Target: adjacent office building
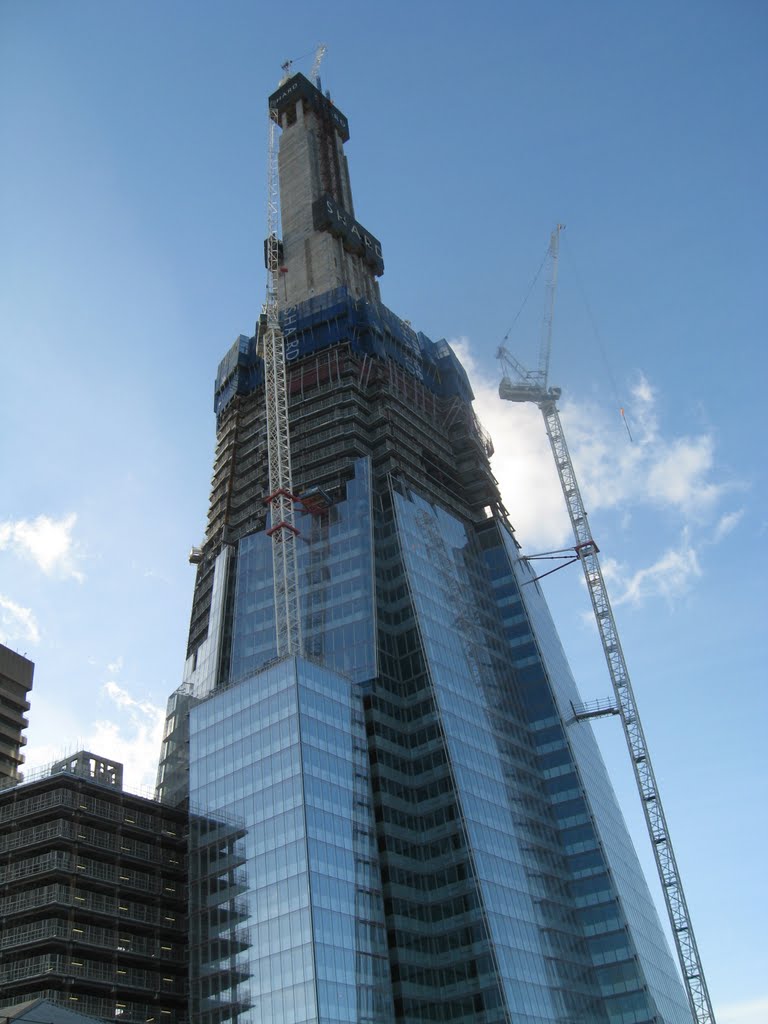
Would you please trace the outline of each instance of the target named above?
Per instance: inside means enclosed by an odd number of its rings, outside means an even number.
[[[492,445],[473,413],[469,380],[449,345],[418,332],[381,303],[382,246],[356,216],[344,148],[348,120],[311,81],[294,74],[270,98],[270,109],[281,130],[279,162],[282,221],[280,299],[288,378],[303,646],[301,655],[277,659],[271,549],[264,498],[268,493],[264,376],[259,334],[239,337],[220,363],[215,388],[217,447],[206,537],[191,555],[197,572],[183,686],[170,698],[157,793],[167,804],[192,804],[210,815],[233,813],[245,820],[246,889],[239,898],[251,944],[229,945],[230,983],[208,993],[205,1012],[254,1024],[425,1022],[598,1022],[690,1024],[691,1012],[589,725],[574,721],[571,704],[579,697],[540,588],[520,553],[489,464]]]
[[[25,714],[31,709],[27,696],[32,687],[34,670],[34,664],[21,655],[0,644],[0,786],[13,784],[21,779],[20,766],[25,762],[21,748],[27,743],[22,731],[29,725]]]

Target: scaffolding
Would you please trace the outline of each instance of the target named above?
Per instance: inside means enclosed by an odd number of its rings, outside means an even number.
[[[48,774],[0,793],[0,917],[4,924],[0,941],[0,1007],[38,997],[105,1018],[141,1024],[154,1015],[173,1024],[187,1024],[186,813],[121,790],[122,764],[82,751],[49,767]]]

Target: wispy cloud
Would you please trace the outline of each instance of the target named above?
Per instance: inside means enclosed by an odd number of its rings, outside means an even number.
[[[509,405],[498,398],[498,383],[482,373],[474,359],[468,339],[462,338],[449,342],[469,374],[475,396],[475,411],[494,441],[495,449],[492,465],[520,541],[532,550],[559,546],[569,536],[569,522],[539,410],[530,405]]]
[[[717,543],[734,530],[742,520],[744,515],[744,508],[725,514],[719,519],[712,536],[711,543]]]
[[[653,564],[635,571],[627,578],[618,566],[614,574],[621,592],[613,600],[614,605],[627,604],[639,604],[647,598],[661,596],[669,601],[689,590],[695,580],[703,574],[697,553],[690,543],[689,531],[686,527],[683,532],[680,543],[677,547],[667,549]]]
[[[32,520],[10,520],[0,523],[0,550],[7,549],[22,557],[31,559],[46,575],[74,579],[82,583],[84,575],[77,565],[77,546],[73,538],[73,532],[77,519],[77,515],[73,513],[61,519],[54,519],[46,515],[41,515]]]
[[[40,642],[40,630],[32,610],[21,606],[4,595],[0,594],[0,642],[7,644],[22,642],[36,644]]]
[[[722,1024],[763,1024],[768,1018],[768,995],[763,997],[742,1002],[724,1005],[717,1008],[717,1020]]]
[[[133,793],[143,793],[154,790],[165,716],[165,712],[150,700],[135,697],[128,688],[111,680],[101,685],[96,719],[85,722],[70,706],[60,707],[47,701],[44,691],[37,695],[35,705],[40,720],[60,723],[46,732],[36,733],[34,746],[29,755],[30,770],[34,771],[82,750],[120,762],[124,768],[124,782],[126,790]],[[61,746],[61,735],[66,737],[66,749]]]
[[[586,503],[591,509],[644,505],[674,512],[688,522],[703,522],[711,517],[715,506],[722,496],[734,487],[733,482],[715,481],[714,439],[708,434],[666,437],[659,429],[656,392],[642,375],[631,389],[632,443],[621,436],[618,419],[610,423],[603,410],[591,403],[563,402],[562,418]]]
[[[616,603],[637,603],[656,595],[670,600],[685,592],[702,573],[697,544],[693,544],[691,526],[709,526],[708,544],[720,542],[739,522],[744,510],[717,517],[719,501],[737,486],[733,481],[717,479],[714,439],[706,432],[683,436],[665,436],[660,427],[657,393],[646,377],[640,376],[633,386],[628,410],[634,441],[630,442],[618,417],[611,422],[603,409],[589,402],[563,401],[561,416],[584,500],[591,514],[601,509],[616,509],[626,523],[633,510],[663,511],[680,525],[681,541],[658,554],[646,567],[628,569],[614,562],[608,566],[621,593]],[[492,464],[519,539],[527,550],[542,550],[570,543],[571,533],[563,496],[538,408],[500,401],[497,381],[481,371],[473,357],[470,342],[463,338],[450,342],[468,372],[476,398],[475,409],[494,439],[496,450]]]
[[[34,739],[27,751],[29,772],[33,772],[82,749],[113,759],[123,764],[125,788],[129,791],[144,793],[153,791],[156,779],[156,770],[166,712],[147,698],[138,697],[130,683],[119,684],[111,677],[94,692],[94,699],[78,709],[64,699],[61,692],[42,690],[34,695],[35,713],[33,725]],[[113,665],[122,662],[118,657]]]
[[[108,752],[109,756],[124,764],[126,789],[143,790],[154,787],[157,761],[159,753],[165,716],[164,709],[153,704],[149,701],[136,699],[127,689],[109,680],[103,687],[103,692],[113,706],[113,716],[96,721],[93,725],[88,738],[89,748],[96,753]]]
[[[713,442],[711,436],[705,435],[694,438],[680,438],[663,447],[656,458],[649,460],[647,478],[650,497],[661,505],[669,504],[686,510],[708,508],[721,496],[725,488],[723,484],[716,484],[706,478],[713,468]]]
[[[171,581],[167,576],[152,568],[144,569],[143,576],[145,578],[157,580],[167,585],[171,585]]]

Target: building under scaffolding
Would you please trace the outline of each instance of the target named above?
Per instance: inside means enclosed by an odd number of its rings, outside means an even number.
[[[0,916],[4,922],[0,943],[0,1007],[39,997],[97,1017],[178,1024],[187,1019],[187,943],[186,814],[122,790],[122,765],[86,752],[81,752],[52,766],[42,777],[0,792]]]
[[[124,791],[121,764],[82,750],[40,772],[37,778],[0,792],[0,1007],[7,1008],[38,999],[94,1017],[143,1024],[214,1024],[236,1018],[248,1005],[247,974],[234,958],[248,948],[243,893],[247,890],[242,826],[232,818],[200,816]]]

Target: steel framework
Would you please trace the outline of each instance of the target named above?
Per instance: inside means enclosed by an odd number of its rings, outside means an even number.
[[[294,519],[294,497],[292,487],[291,453],[287,396],[288,390],[283,336],[279,318],[278,288],[280,268],[279,215],[279,185],[277,161],[277,125],[271,114],[269,118],[268,162],[267,239],[265,248],[267,268],[267,290],[260,333],[265,370],[265,391],[269,484],[270,493],[266,500],[270,510],[270,526],[267,531],[272,540],[276,637],[278,658],[301,653],[301,622],[299,604],[296,540],[298,533]]]
[[[519,383],[504,375],[499,390],[500,398],[513,401],[535,403],[542,413],[575,538],[575,554],[582,565],[615,697],[615,712],[611,702],[601,702],[600,714],[618,713],[621,719],[658,871],[688,998],[696,1024],[715,1024],[715,1019],[656,779],[631,684],[629,673],[598,557],[598,548],[592,537],[588,519],[556,405],[561,389],[546,387],[557,276],[559,224],[551,239],[549,253],[552,266],[548,287],[548,303],[538,372],[527,372],[502,346],[497,354],[506,371],[512,371]],[[583,706],[574,710],[576,720],[598,716]]]
[[[714,1017],[680,876],[648,747],[635,701],[628,670],[598,557],[598,549],[592,537],[555,401],[546,398],[540,403],[576,541],[575,549],[583,568],[639,791],[688,996],[695,1019],[700,1024],[714,1024]]]

